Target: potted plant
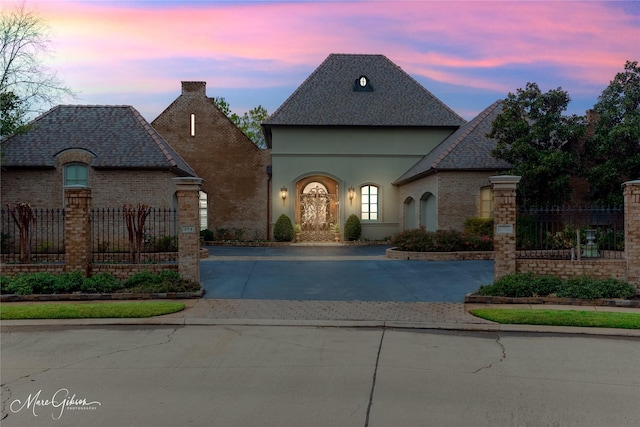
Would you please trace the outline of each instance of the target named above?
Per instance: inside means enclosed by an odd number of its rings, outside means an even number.
[[[296,242],[300,242],[300,238],[302,230],[301,227],[302,226],[298,223],[297,222],[294,226],[295,240]]]
[[[336,223],[333,228],[334,236],[334,240],[337,242],[341,241],[340,240],[340,227],[338,223]]]

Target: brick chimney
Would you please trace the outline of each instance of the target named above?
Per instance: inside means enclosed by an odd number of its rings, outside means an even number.
[[[206,96],[206,82],[200,81],[182,81],[182,94],[185,95],[185,94],[198,95]]]

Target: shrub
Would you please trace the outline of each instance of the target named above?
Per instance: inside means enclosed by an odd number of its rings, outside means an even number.
[[[6,276],[1,276],[0,274],[0,293],[5,294],[11,293],[10,291],[12,279],[10,277]]]
[[[63,273],[56,277],[57,284],[56,285],[56,292],[63,293],[72,293],[77,291],[81,291],[85,278],[81,271],[75,271],[73,272],[69,272]]]
[[[159,238],[155,244],[156,248],[156,251],[161,252],[174,252],[178,250],[177,237],[175,236],[164,236]]]
[[[274,229],[274,239],[279,242],[291,241],[294,237],[294,232],[292,223],[290,219],[286,214],[282,214],[276,222]]]
[[[102,273],[98,273],[84,280],[82,286],[81,291],[87,293],[110,293],[122,288],[123,286],[122,282],[112,274],[104,272]]]
[[[527,297],[556,295],[560,297],[586,299],[613,298],[629,298],[635,295],[636,290],[633,285],[616,279],[595,279],[583,276],[569,279],[565,281],[553,276],[535,276],[531,273],[518,273],[504,276],[497,280],[491,285],[481,286],[477,293],[483,295],[514,297]]]
[[[478,236],[488,236],[493,237],[494,227],[494,223],[493,218],[467,218],[464,223],[464,228],[465,234],[469,235]]]
[[[469,251],[486,251],[493,250],[493,239],[487,235],[483,236],[468,235],[464,233],[454,230],[440,230],[433,232],[427,232],[422,228],[418,229],[406,230],[393,236],[390,241],[398,250],[405,251],[428,252]]]
[[[361,235],[361,224],[359,219],[357,215],[351,214],[347,219],[344,227],[345,239],[349,241],[354,241],[359,239]]]
[[[214,239],[214,235],[213,231],[208,229],[203,229],[205,230],[201,230],[200,233],[201,238],[205,241],[213,241]]]

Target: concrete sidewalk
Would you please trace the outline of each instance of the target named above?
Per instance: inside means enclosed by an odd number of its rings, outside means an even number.
[[[522,309],[526,308],[589,311],[610,311],[639,313],[639,309],[584,306],[569,306],[487,305],[454,303],[331,301],[319,301],[200,299],[196,300],[178,300],[186,304],[185,310],[172,314],[150,318],[136,319],[70,319],[48,320],[2,320],[2,327],[21,326],[64,326],[155,325],[178,325],[183,326],[202,325],[288,326],[394,328],[446,330],[567,334],[640,337],[640,330],[526,325],[502,325],[472,316],[468,311],[475,308],[489,307]],[[29,303],[7,303],[12,304],[33,304]]]

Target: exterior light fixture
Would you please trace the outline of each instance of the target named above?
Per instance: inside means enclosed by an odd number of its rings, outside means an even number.
[[[283,205],[287,197],[288,192],[287,187],[283,186],[280,191],[280,197],[283,199]]]
[[[355,189],[352,187],[351,186],[348,190],[348,197],[350,201],[350,204],[352,204],[352,202],[355,196]]]

